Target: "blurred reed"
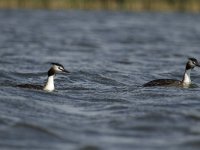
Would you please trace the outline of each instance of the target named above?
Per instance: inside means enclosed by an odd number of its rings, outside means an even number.
[[[120,10],[141,11],[185,11],[196,12],[200,12],[200,0],[0,0],[0,8],[4,8],[4,9],[8,8],[12,9],[13,8],[29,8],[33,9],[37,8],[42,9],[94,9],[96,10],[101,9],[116,10]]]

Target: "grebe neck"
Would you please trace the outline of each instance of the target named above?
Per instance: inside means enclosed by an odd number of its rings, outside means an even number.
[[[54,84],[54,76],[56,75],[50,75],[52,76],[48,76],[47,82],[44,87],[44,90],[49,91],[53,91],[55,89]]]
[[[191,69],[186,69],[183,77],[182,83],[186,85],[187,85],[191,84],[191,78],[190,77]]]

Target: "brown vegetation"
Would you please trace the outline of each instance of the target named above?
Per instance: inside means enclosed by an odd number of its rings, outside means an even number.
[[[0,8],[32,8],[57,9],[102,9],[117,10],[121,10],[142,11],[183,11],[200,12],[200,0],[0,0]]]

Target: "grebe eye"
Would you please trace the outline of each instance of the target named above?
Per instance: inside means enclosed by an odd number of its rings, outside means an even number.
[[[58,69],[63,70],[62,67],[58,67]]]

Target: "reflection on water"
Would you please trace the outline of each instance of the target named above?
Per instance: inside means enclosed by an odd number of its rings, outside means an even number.
[[[145,88],[141,86],[148,81],[159,78],[170,78],[181,79],[183,74],[187,57],[195,57],[199,60],[200,19],[199,15],[191,14],[165,13],[161,14],[155,13],[140,13],[97,11],[56,11],[0,10],[0,57],[0,72],[0,141],[1,149],[6,149],[63,150],[67,149],[78,150],[102,149],[119,150],[146,149],[150,150],[161,149],[199,149],[200,133],[199,87],[186,89],[178,88],[165,88],[161,87]],[[46,73],[50,66],[49,62],[59,62],[72,73],[68,75],[56,75],[56,91],[52,93],[27,89],[16,88],[15,84],[29,83],[43,85],[46,79]],[[200,82],[198,68],[191,73],[193,82],[198,86]]]

